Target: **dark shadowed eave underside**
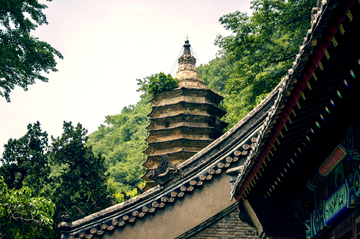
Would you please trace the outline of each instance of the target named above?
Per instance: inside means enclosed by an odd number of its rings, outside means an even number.
[[[240,200],[242,196],[249,197],[253,195],[263,194],[265,197],[270,195],[278,185],[289,169],[304,166],[295,162],[297,158],[307,147],[307,134],[313,135],[311,129],[318,130],[317,124],[324,123],[319,114],[325,111],[325,106],[330,104],[330,99],[335,99],[336,91],[341,88],[341,92],[346,87],[343,82],[343,78],[353,79],[350,75],[350,69],[357,69],[359,56],[358,35],[358,16],[352,16],[351,11],[355,13],[359,11],[358,3],[354,3],[353,8],[348,12],[354,1],[329,1],[323,3],[315,17],[312,28],[308,32],[303,44],[300,48],[300,52],[286,78],[293,82],[293,86],[287,87],[276,114],[272,120],[272,126],[265,132],[261,139],[262,145],[256,153],[256,158],[252,159],[251,166],[240,172],[233,186],[232,196]],[[326,123],[331,125],[335,118]],[[336,115],[341,118],[341,112]],[[350,17],[352,23],[348,24]]]

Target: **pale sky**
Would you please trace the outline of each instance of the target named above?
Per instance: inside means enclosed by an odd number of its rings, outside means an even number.
[[[57,72],[46,74],[49,79],[48,84],[38,81],[26,91],[18,87],[10,93],[11,103],[7,103],[5,98],[0,98],[0,152],[2,157],[3,145],[11,138],[19,138],[26,133],[28,124],[40,121],[43,130],[56,137],[61,135],[63,121],[71,121],[75,124],[79,122],[91,133],[105,120],[105,116],[120,113],[123,107],[136,103],[139,99],[136,82],[136,78],[143,78],[152,74],[162,72],[169,73],[181,49],[187,34],[191,45],[200,61],[203,64],[214,58],[219,49],[213,44],[217,34],[228,35],[218,20],[222,15],[239,10],[249,12],[250,0],[134,0],[130,1],[116,0],[54,0],[46,3],[49,7],[44,11],[50,24],[41,26],[32,34],[41,40],[49,43],[63,54],[64,60],[57,59]]]

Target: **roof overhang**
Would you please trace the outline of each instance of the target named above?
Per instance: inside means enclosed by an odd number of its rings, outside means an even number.
[[[358,2],[348,1],[322,1],[314,18],[312,25],[307,34],[292,67],[270,97],[276,98],[278,102],[273,105],[275,114],[268,114],[270,124],[266,125],[259,138],[260,145],[254,152],[254,156],[247,164],[244,169],[240,170],[232,189],[231,197],[235,197],[239,201],[243,196],[247,197],[262,194],[266,197],[272,193],[290,168],[304,169],[304,164],[297,158],[309,148],[309,143],[307,139],[327,136],[326,129],[336,127],[340,128],[345,119],[341,116],[349,109],[349,105],[354,98],[358,97],[354,88],[359,87],[359,84],[349,71],[359,71],[360,48],[358,43],[359,33],[359,16],[355,15],[360,11]],[[326,112],[325,106],[332,109],[332,114]],[[333,107],[331,101],[337,101],[338,107]],[[348,85],[344,84],[346,79]],[[360,107],[355,104],[355,108]]]

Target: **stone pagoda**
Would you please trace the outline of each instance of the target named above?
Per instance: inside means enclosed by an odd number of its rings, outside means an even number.
[[[174,89],[157,94],[150,101],[152,105],[152,110],[148,115],[151,121],[147,127],[150,135],[144,140],[148,142],[148,147],[143,151],[147,156],[146,161],[141,165],[147,168],[147,172],[141,177],[147,182],[144,189],[147,190],[159,184],[163,184],[172,179],[172,177],[167,177],[168,172],[177,172],[176,165],[180,164],[204,148],[220,136],[222,135],[222,131],[228,124],[219,119],[227,113],[223,110],[218,108],[218,104],[223,100],[222,96],[207,88],[207,84],[200,79],[195,67],[196,59],[191,54],[189,41],[185,40],[183,55],[178,60],[178,69],[175,78],[179,80],[179,87]]]

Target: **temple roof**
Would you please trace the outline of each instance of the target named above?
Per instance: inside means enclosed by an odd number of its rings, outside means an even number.
[[[348,1],[325,1],[315,8],[311,29],[309,29],[292,68],[280,84],[284,85],[283,90],[275,89],[279,102],[274,107],[274,114],[268,116],[272,123],[270,127],[266,127],[259,139],[261,146],[256,149],[256,157],[249,159],[247,165],[232,172],[233,178],[232,192],[231,197],[236,197],[238,201],[243,196],[247,198],[259,195],[270,198],[275,192],[283,189],[286,181],[299,175],[303,178],[308,178],[316,167],[317,163],[313,158],[323,159],[329,152],[325,151],[326,146],[334,145],[339,140],[339,136],[351,119],[344,116],[360,107],[352,102],[359,102],[359,96],[355,93],[359,86],[357,81],[352,74],[358,74],[360,49],[358,38],[360,16],[356,14],[359,10],[358,2]],[[298,177],[290,187],[305,187],[305,183]]]

